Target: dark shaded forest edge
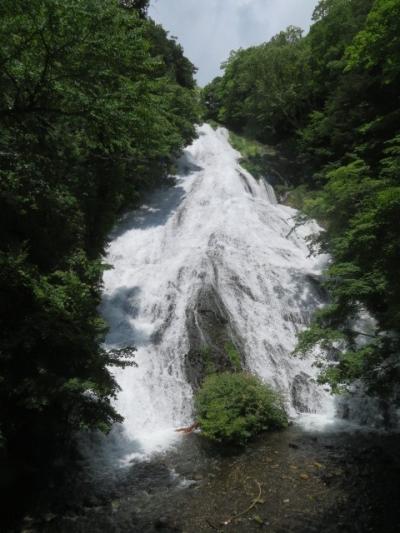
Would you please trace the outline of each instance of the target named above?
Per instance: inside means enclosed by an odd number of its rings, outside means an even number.
[[[100,347],[107,328],[96,311],[100,300],[102,274],[105,268],[102,257],[109,232],[123,211],[137,205],[143,193],[168,174],[178,153],[194,138],[198,109],[193,66],[185,57],[182,49],[161,27],[146,17],[147,0],[34,0],[29,2],[5,0],[0,4],[0,243],[0,456],[2,509],[8,510],[2,525],[24,510],[28,500],[41,487],[59,481],[69,458],[74,456],[74,436],[77,431],[97,429],[106,431],[121,418],[110,403],[119,389],[108,368],[132,364],[132,347],[108,353]]]

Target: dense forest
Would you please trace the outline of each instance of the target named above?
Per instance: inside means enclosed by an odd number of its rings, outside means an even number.
[[[102,274],[105,268],[102,258],[108,233],[122,212],[138,203],[142,193],[167,173],[180,150],[194,138],[198,107],[194,78],[195,67],[184,57],[182,47],[146,15],[148,1],[88,0],[3,0],[0,5],[0,392],[0,445],[1,487],[12,500],[12,487],[22,487],[28,480],[43,478],[42,464],[50,465],[70,448],[76,431],[84,429],[108,430],[120,417],[110,403],[118,388],[109,368],[116,365],[132,364],[132,346],[109,352],[100,347],[106,328],[97,311],[100,300]]]
[[[290,27],[262,45],[232,52],[223,67],[223,73],[202,91],[208,117],[247,137],[265,143],[278,145],[295,159],[297,169],[291,182],[302,191],[304,212],[322,223],[324,231],[311,242],[312,247],[331,254],[332,260],[323,280],[331,303],[317,313],[310,328],[300,336],[297,352],[305,356],[318,344],[329,357],[320,361],[320,381],[330,383],[336,390],[361,379],[367,390],[382,397],[393,394],[399,382],[400,322],[400,233],[397,225],[400,214],[400,43],[399,34],[400,0],[322,0],[315,9],[310,32],[304,37],[301,28]]]

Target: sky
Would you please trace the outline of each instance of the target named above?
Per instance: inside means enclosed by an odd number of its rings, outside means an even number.
[[[204,86],[216,76],[221,74],[220,64],[228,58],[230,51],[240,48],[244,48],[267,41],[274,35],[290,25],[299,26],[308,32],[312,14],[319,0],[151,0],[149,14],[155,21],[161,24],[172,36],[176,36],[183,47],[186,55],[198,68],[197,80],[200,86]]]

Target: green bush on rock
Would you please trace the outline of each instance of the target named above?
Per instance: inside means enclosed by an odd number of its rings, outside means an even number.
[[[243,444],[253,436],[263,431],[287,427],[288,421],[280,395],[263,383],[256,377],[250,374],[242,373],[222,373],[212,375],[206,378],[201,388],[197,393],[195,399],[195,406],[197,414],[197,420],[204,436],[215,441]]]

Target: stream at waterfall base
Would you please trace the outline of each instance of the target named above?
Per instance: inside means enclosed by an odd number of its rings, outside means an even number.
[[[49,508],[49,493],[43,495],[47,508],[43,507],[35,519],[26,516],[22,530],[26,532],[63,533],[128,533],[222,531],[243,533],[256,531],[285,532],[396,532],[400,530],[400,510],[398,505],[400,494],[400,464],[398,456],[399,436],[354,429],[350,431],[312,431],[293,425],[284,431],[262,435],[242,450],[225,448],[222,454],[218,446],[210,444],[197,434],[182,435],[170,450],[142,460],[118,466],[102,453],[99,442],[96,466],[91,459],[84,466],[82,477],[72,475],[67,488],[58,491]]]

